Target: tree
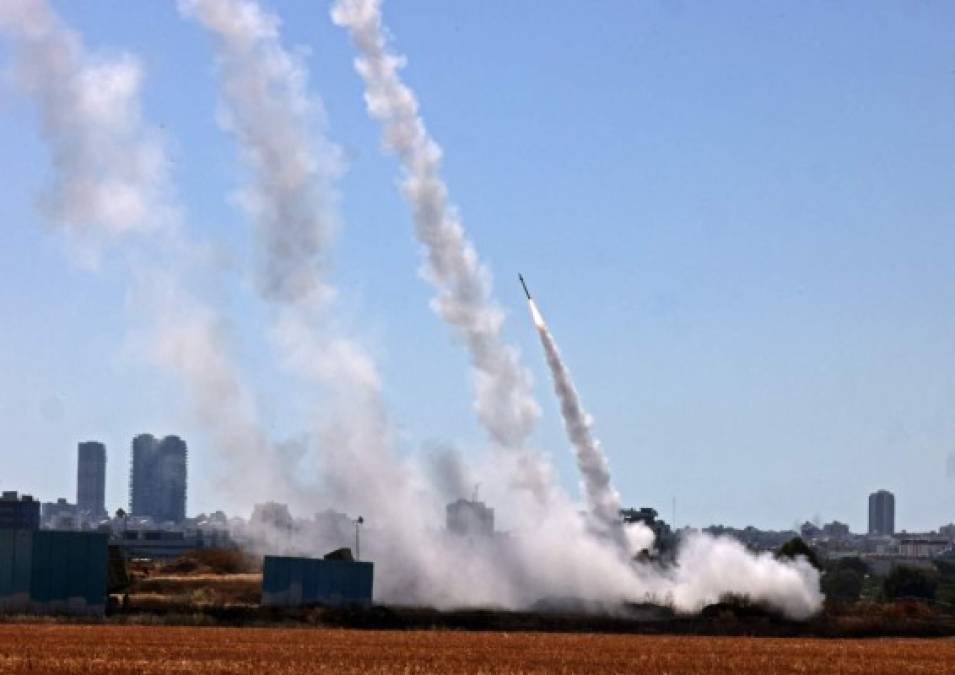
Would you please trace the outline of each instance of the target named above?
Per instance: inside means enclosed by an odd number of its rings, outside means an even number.
[[[883,586],[884,595],[889,599],[906,598],[913,598],[934,599],[938,583],[937,575],[930,571],[915,567],[904,565],[898,565],[893,569],[885,580]]]
[[[841,567],[826,572],[821,581],[821,588],[826,597],[832,600],[851,602],[858,600],[862,592],[864,577],[856,571],[847,567]]]
[[[793,560],[802,555],[810,564],[818,570],[822,570],[822,567],[815,552],[811,547],[809,547],[801,537],[794,537],[783,544],[775,555],[777,559],[788,559]]]
[[[831,571],[842,570],[850,570],[858,574],[863,577],[870,573],[869,567],[865,561],[858,556],[851,556],[836,559],[827,566]]]

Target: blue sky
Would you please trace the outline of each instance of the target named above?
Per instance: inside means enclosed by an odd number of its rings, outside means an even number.
[[[523,272],[554,332],[601,438],[625,502],[669,511],[676,496],[679,523],[786,527],[810,518],[839,519],[863,530],[867,493],[881,487],[896,492],[899,528],[928,529],[955,519],[955,482],[945,471],[955,444],[955,10],[951,3],[843,3],[549,2],[389,1],[383,9],[430,130],[444,149],[447,183],[510,315],[505,330],[533,372],[544,413],[535,442],[551,453],[569,490],[578,482],[546,370],[515,274]],[[5,431],[0,486],[50,498],[75,495],[75,442],[96,437],[109,445],[108,507],[125,503],[129,439],[137,432],[180,433],[191,443],[191,513],[216,507],[213,460],[201,433],[189,425],[182,396],[172,382],[126,353],[126,279],[108,266],[95,275],[73,266],[34,208],[51,172],[31,104],[6,85],[0,91],[0,424]],[[283,18],[286,43],[307,49],[313,91],[325,101],[331,136],[349,160],[341,185],[345,226],[337,241],[335,279],[344,292],[347,320],[373,349],[384,375],[390,409],[406,452],[437,439],[475,450],[484,443],[473,417],[465,354],[426,306],[432,290],[418,277],[419,256],[406,206],[395,188],[397,161],[379,153],[378,127],[366,115],[347,35],[330,23],[324,3],[268,2]],[[249,226],[227,199],[241,176],[234,147],[214,122],[216,99],[211,44],[198,27],[179,18],[172,3],[101,2],[54,3],[94,50],[135,52],[146,66],[145,115],[164,130],[175,161],[173,175],[193,233],[246,256]],[[303,427],[295,392],[276,370],[264,337],[263,311],[243,283],[229,298],[240,350],[276,435],[293,435]]]

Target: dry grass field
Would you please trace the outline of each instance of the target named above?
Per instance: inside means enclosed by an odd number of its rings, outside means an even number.
[[[949,674],[955,661],[955,640],[882,639],[846,640],[600,635],[588,634],[461,632],[449,631],[360,631],[328,629],[215,628],[14,623],[0,625],[0,673],[133,673],[160,674],[266,673],[280,675],[315,673],[667,673],[850,673],[881,674],[912,673]]]

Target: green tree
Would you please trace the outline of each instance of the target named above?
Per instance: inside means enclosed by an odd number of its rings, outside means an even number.
[[[859,599],[863,586],[864,576],[856,571],[847,567],[841,567],[826,572],[821,581],[821,589],[827,598],[846,602],[853,602]]]
[[[835,559],[826,567],[831,571],[842,570],[846,569],[855,572],[863,577],[871,573],[867,564],[862,558],[856,556],[852,556]]]
[[[883,592],[887,599],[908,598],[934,599],[938,583],[937,575],[931,571],[904,565],[897,565],[886,578],[883,585]]]
[[[783,544],[775,554],[777,559],[795,559],[799,556],[806,558],[810,564],[818,570],[822,570],[822,567],[814,550],[809,546],[805,542],[801,537],[794,537]]]

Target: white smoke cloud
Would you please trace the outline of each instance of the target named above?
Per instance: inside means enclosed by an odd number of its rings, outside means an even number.
[[[107,60],[87,53],[78,35],[65,25],[44,0],[5,0],[0,5],[0,33],[10,41],[15,61],[13,75],[19,87],[39,104],[43,134],[48,141],[55,170],[53,184],[42,199],[42,209],[51,224],[63,231],[72,241],[71,251],[84,263],[97,264],[103,248],[120,236],[172,227],[178,214],[167,195],[168,163],[157,134],[142,121],[140,102],[142,71],[137,58],[125,52]]]
[[[236,138],[244,161],[253,174],[237,199],[257,227],[261,254],[260,290],[267,298],[281,302],[300,302],[309,298],[323,300],[329,291],[322,284],[330,238],[338,226],[337,195],[332,182],[341,173],[341,152],[325,138],[323,105],[307,91],[308,72],[301,59],[281,46],[279,31],[280,20],[250,0],[179,0],[182,15],[195,19],[215,37],[222,105],[218,116],[223,127]]]
[[[441,152],[420,119],[416,97],[397,75],[405,60],[389,52],[378,0],[336,0],[332,10],[332,21],[348,30],[359,55],[355,65],[365,84],[365,98],[369,114],[383,124],[385,145],[399,156],[404,172],[403,190],[412,207],[418,240],[426,247],[425,277],[439,290],[432,308],[464,338],[475,373],[478,417],[497,444],[517,451],[518,463],[504,468],[509,472],[517,468],[549,506],[542,510],[539,502],[521,501],[520,495],[508,494],[507,511],[518,514],[519,528],[508,543],[470,547],[462,555],[459,543],[435,547],[428,577],[428,586],[465,594],[444,600],[524,606],[535,596],[568,594],[613,602],[622,599],[662,598],[682,611],[693,611],[726,593],[753,594],[799,619],[819,608],[818,575],[802,561],[791,563],[747,554],[741,547],[700,535],[689,538],[679,552],[676,568],[662,569],[630,562],[602,537],[595,537],[573,505],[552,488],[547,465],[523,448],[540,412],[530,393],[530,375],[519,365],[516,352],[500,340],[502,312],[491,298],[489,277],[467,237],[440,174]],[[606,528],[620,532],[613,524],[620,503],[610,484],[609,472],[551,341],[565,417],[577,451],[589,506]],[[642,525],[625,532],[630,546],[646,548],[653,538]],[[464,572],[471,583],[463,590],[445,578]],[[405,598],[416,587],[410,582],[400,586]]]
[[[231,470],[225,485],[245,499],[261,496],[262,479],[281,470],[261,430],[253,400],[229,354],[228,321],[188,285],[195,282],[195,267],[208,262],[199,246],[186,240],[180,224],[182,215],[169,180],[169,162],[157,132],[144,121],[141,112],[142,70],[134,56],[124,53],[111,59],[92,56],[78,35],[64,23],[44,0],[4,0],[0,5],[0,33],[12,46],[15,81],[38,106],[42,131],[53,157],[53,184],[42,208],[50,223],[66,237],[82,257],[96,259],[107,246],[119,251],[132,279],[128,307],[134,322],[142,327],[141,334],[132,338],[136,350],[179,379],[191,404],[191,414],[207,433]],[[276,478],[291,494],[293,484]]]
[[[236,141],[249,174],[239,200],[257,231],[262,268],[257,287],[276,312],[272,334],[286,367],[309,380],[329,394],[324,415],[317,415],[316,441],[321,452],[322,484],[335,506],[386,516],[375,496],[400,489],[408,481],[392,450],[391,432],[381,397],[381,383],[375,362],[357,341],[334,332],[333,302],[337,293],[328,276],[332,236],[339,226],[338,197],[333,180],[340,174],[340,151],[326,138],[321,102],[307,90],[308,73],[304,63],[281,44],[280,20],[253,0],[179,0],[180,13],[195,20],[214,37],[221,100],[220,121]]]
[[[581,477],[583,490],[590,511],[602,533],[613,538],[624,552],[632,553],[619,525],[621,505],[619,495],[612,485],[609,465],[598,441],[591,432],[592,419],[584,410],[570,376],[562,360],[555,342],[534,300],[528,298],[529,307],[545,353],[547,363],[552,376],[554,388],[559,400],[566,431],[572,443]]]
[[[466,470],[467,477],[486,486],[490,501],[514,525],[510,535],[479,541],[443,533],[443,497],[417,465],[395,458],[375,365],[356,344],[324,329],[333,290],[324,275],[328,238],[334,229],[334,194],[327,183],[335,174],[318,136],[301,136],[304,118],[318,113],[305,94],[302,68],[277,43],[277,22],[246,1],[185,3],[186,10],[199,12],[239,55],[255,54],[234,72],[222,64],[236,79],[223,90],[229,127],[239,138],[254,179],[244,193],[263,243],[262,292],[276,307],[274,336],[288,365],[331,389],[338,424],[322,424],[317,435],[330,496],[369,517],[362,550],[376,561],[376,595],[385,602],[525,607],[544,596],[574,596],[617,604],[622,599],[661,598],[688,612],[725,592],[749,593],[801,618],[818,605],[818,576],[801,561],[792,563],[748,555],[738,546],[705,537],[681,550],[675,568],[662,570],[629,562],[591,530],[573,502],[553,488],[546,505],[528,491],[507,489],[516,470],[550,485],[536,456],[519,453]],[[225,459],[233,490],[249,501],[278,493],[295,508],[313,508],[315,498],[296,471],[300,455],[282,451],[263,434],[254,399],[230,357],[227,318],[195,286],[195,268],[209,263],[178,230],[178,206],[169,185],[163,150],[139,114],[140,75],[124,71],[135,60],[95,61],[42,0],[8,0],[0,5],[0,32],[13,43],[19,82],[38,103],[56,163],[55,204],[78,203],[49,210],[52,222],[69,233],[122,247],[136,282],[130,308],[145,322],[149,348],[157,363],[181,378],[196,415]],[[477,373],[479,412],[493,438],[502,445],[521,450],[537,415],[528,380],[514,353],[499,341],[501,312],[490,300],[489,284],[449,205],[437,171],[437,152],[417,120],[413,98],[394,77],[394,64],[383,69],[389,95],[373,106],[401,104],[388,124],[388,137],[407,165],[406,191],[415,204],[419,235],[429,246],[429,273],[440,289],[436,307],[466,337]],[[371,7],[371,26],[357,26],[356,41],[368,40],[386,62],[377,3],[339,3],[356,20]],[[286,537],[297,552],[324,553],[321,547],[341,540],[342,527],[331,538]],[[638,525],[627,532],[635,547],[649,547],[652,536]],[[101,204],[96,195],[121,195],[118,208]],[[263,92],[282,102],[276,107],[259,108]],[[265,139],[245,128],[264,119]],[[102,121],[112,115],[121,134]]]
[[[385,146],[397,153],[404,170],[403,191],[412,208],[418,239],[425,248],[426,261],[423,273],[438,291],[431,305],[438,315],[458,332],[467,347],[473,369],[478,419],[495,443],[518,454],[519,482],[546,500],[551,482],[551,470],[543,458],[525,448],[540,412],[533,395],[530,374],[520,364],[516,350],[501,340],[503,313],[492,297],[490,276],[466,236],[457,211],[451,203],[440,170],[441,150],[425,129],[414,93],[402,82],[397,72],[405,60],[389,52],[377,1],[339,0],[333,5],[332,20],[348,30],[359,54],[355,67],[365,82],[368,113],[383,124]]]

